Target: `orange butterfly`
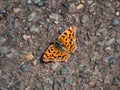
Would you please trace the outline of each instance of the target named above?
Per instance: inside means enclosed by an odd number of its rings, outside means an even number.
[[[76,26],[73,26],[64,31],[52,45],[50,45],[46,51],[43,56],[43,61],[46,62],[53,61],[54,62],[63,61],[67,61],[67,60],[70,56],[71,53],[74,53],[77,48],[76,43],[76,35],[75,35],[77,30]]]

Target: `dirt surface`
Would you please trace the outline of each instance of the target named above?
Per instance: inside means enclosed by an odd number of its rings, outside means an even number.
[[[118,0],[57,0],[0,0],[0,90],[120,90],[120,1]],[[45,63],[41,62],[42,56],[47,48],[49,47],[50,43],[54,41],[64,30],[68,28],[74,24],[78,29],[76,34],[77,40],[77,45],[78,47],[75,53],[71,55],[67,62],[49,63]]]

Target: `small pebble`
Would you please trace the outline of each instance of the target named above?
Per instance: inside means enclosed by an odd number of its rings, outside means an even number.
[[[62,75],[67,74],[71,72],[70,68],[65,68],[61,70],[61,73]]]
[[[59,23],[58,19],[59,21],[59,15],[54,13],[50,14],[49,17],[50,19],[54,19],[54,23],[57,24]]]
[[[81,3],[85,3],[85,0],[80,0]]]
[[[111,7],[111,3],[109,2],[107,2],[106,1],[105,6],[110,7]]]
[[[61,82],[59,82],[56,78],[54,81],[54,90],[60,89],[61,90],[62,90],[62,89],[64,86],[65,85]]]
[[[49,32],[52,28],[52,26],[50,25],[48,25],[47,29]]]
[[[18,81],[15,85],[16,88],[19,89],[20,89],[21,83],[21,81]]]
[[[95,85],[95,83],[93,82],[89,82],[90,87],[94,87]]]
[[[0,36],[0,45],[3,44],[6,40],[6,38]]]
[[[89,76],[85,73],[81,73],[79,76],[84,79],[85,79]]]
[[[52,63],[52,67],[50,67],[54,70],[61,64],[58,62],[54,63]]]
[[[99,52],[95,51],[93,53],[92,51],[89,55],[89,56],[91,60],[92,61],[96,61],[100,56]]]
[[[30,35],[23,35],[23,39],[26,40],[28,40],[30,37]]]
[[[48,86],[44,85],[46,86],[43,86],[43,90],[50,90]]]
[[[28,21],[33,21],[36,17],[36,13],[35,12],[31,13],[28,17]]]
[[[52,74],[48,74],[43,77],[44,82],[46,82],[50,84],[54,84],[53,83],[54,76]]]
[[[112,82],[112,75],[109,74],[105,77],[104,82],[106,84],[110,84],[108,83]]]
[[[82,16],[81,21],[83,24],[88,22],[89,20],[89,16],[87,15],[83,15],[83,18]]]
[[[49,15],[49,18],[52,19],[58,20],[59,19],[59,15],[54,13],[53,13]]]
[[[65,31],[65,28],[60,27],[57,29],[60,35],[61,34]]]
[[[30,27],[30,31],[33,32],[39,33],[40,31],[39,27],[32,25],[34,26]]]
[[[46,4],[46,2],[44,1],[40,1],[42,2],[38,3],[38,6],[41,7],[45,6]]]
[[[32,1],[36,4],[40,3],[41,0],[34,0]]]
[[[119,16],[120,14],[119,10],[118,12],[117,10],[115,14],[117,15],[115,16]]]
[[[84,5],[82,4],[80,4],[75,8],[79,10],[84,8]]]
[[[106,47],[107,46],[111,45],[114,41],[114,38],[111,39],[105,42]]]
[[[27,0],[27,4],[32,4],[32,1],[31,0]]]
[[[114,77],[112,83],[114,85],[118,85],[116,86],[120,85],[120,76],[116,76],[118,77]],[[117,89],[116,88],[116,90],[117,90]]]
[[[9,90],[8,87],[6,87],[0,86],[0,90]]]
[[[120,44],[120,35],[119,35],[115,37],[116,42]]]
[[[71,3],[69,7],[69,12],[75,12],[76,7],[74,3]]]
[[[116,29],[115,31],[119,33],[120,33],[120,29]]]
[[[112,22],[113,25],[119,25],[120,23],[120,21],[117,19],[113,19]]]
[[[117,59],[115,58],[117,57],[112,56],[114,57],[110,57],[108,61],[112,64],[114,64]]]
[[[32,69],[31,65],[24,65],[20,68],[24,71],[30,71]]]
[[[71,85],[73,84],[73,79],[70,77],[65,77],[65,82]]]
[[[33,65],[37,65],[37,60],[34,60],[33,63]]]
[[[69,6],[69,3],[68,2],[64,2],[63,4],[62,2],[62,6],[66,8],[70,7]]]
[[[22,11],[22,9],[20,8],[15,8],[12,10],[16,13],[18,13]]]
[[[5,47],[0,47],[0,54],[6,54],[9,50]]]
[[[24,89],[26,90],[30,90],[31,87],[29,86]]]
[[[87,2],[89,5],[93,3],[93,0],[87,0]]]

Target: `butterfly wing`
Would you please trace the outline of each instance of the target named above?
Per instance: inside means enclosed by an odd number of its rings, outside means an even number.
[[[64,51],[67,51],[69,53],[73,53],[76,49],[77,48],[76,43],[76,34],[75,36],[77,29],[75,26],[73,26],[69,28],[65,31],[58,37],[58,41],[62,42],[65,48],[63,49],[67,49]]]
[[[54,61],[52,62],[63,61],[67,61],[67,60],[70,56],[71,55],[65,52],[60,51],[58,48],[56,48],[54,44],[53,44],[48,47],[50,48],[48,48],[43,56],[43,61],[45,62]]]

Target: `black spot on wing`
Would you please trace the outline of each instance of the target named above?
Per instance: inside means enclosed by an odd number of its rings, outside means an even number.
[[[45,55],[46,57],[50,57],[46,54]]]
[[[67,35],[66,31],[64,34]]]
[[[57,56],[60,58],[62,56]]]
[[[51,48],[51,51],[53,51],[53,48]]]
[[[50,53],[51,52],[48,48],[48,52]]]
[[[65,38],[65,36],[62,36],[62,38]]]
[[[71,34],[68,35],[71,36]]]
[[[72,33],[71,29],[68,29],[69,32]]]

